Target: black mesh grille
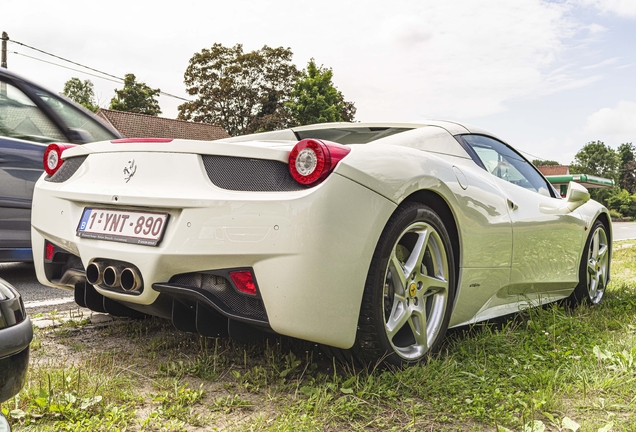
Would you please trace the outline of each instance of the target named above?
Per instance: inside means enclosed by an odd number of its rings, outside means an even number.
[[[51,176],[46,175],[45,180],[50,182],[61,183],[67,181],[79,168],[83,163],[87,156],[80,156],[66,159],[58,171]]]
[[[267,321],[267,317],[263,303],[261,299],[246,296],[239,293],[232,287],[230,282],[225,278],[221,276],[203,273],[190,273],[173,276],[169,283],[202,289],[208,292],[223,304],[216,304],[223,309],[228,310],[238,315],[263,321]]]
[[[306,188],[295,181],[289,172],[288,164],[278,161],[272,160],[222,156],[202,155],[203,162],[207,173],[212,183],[221,188],[238,191],[293,191],[302,190]]]

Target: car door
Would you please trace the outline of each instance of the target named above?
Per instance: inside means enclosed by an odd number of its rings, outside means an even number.
[[[512,221],[513,241],[513,250],[509,294],[526,296],[530,299],[541,297],[547,301],[549,295],[566,295],[577,282],[581,247],[587,229],[577,210],[563,214],[548,210],[558,208],[562,202],[560,196],[531,163],[505,143],[485,135],[462,135],[463,141],[478,159],[484,169],[491,173],[496,184],[508,201],[509,213]]]
[[[87,142],[120,138],[120,134],[103,124],[87,111],[73,103],[9,72],[2,70],[0,74],[0,261],[22,261],[31,260],[30,220],[32,195],[35,183],[42,173],[43,167],[42,158],[47,145],[52,142],[83,144]]]
[[[2,81],[0,89],[0,249],[11,248],[30,248],[30,216],[33,185],[42,173],[42,157],[47,144],[54,141],[66,141],[65,135],[37,106],[25,93],[10,83]]]

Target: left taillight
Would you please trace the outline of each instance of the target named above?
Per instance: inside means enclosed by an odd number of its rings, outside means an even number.
[[[288,163],[290,172],[293,178],[299,183],[306,186],[310,186],[318,183],[324,180],[335,167],[339,161],[345,157],[351,150],[350,148],[336,143],[314,139],[303,139],[296,144],[290,153]]]
[[[51,176],[55,174],[63,164],[62,154],[65,149],[71,148],[75,146],[74,144],[60,144],[52,143],[45,150],[43,159],[44,169],[49,176]]]

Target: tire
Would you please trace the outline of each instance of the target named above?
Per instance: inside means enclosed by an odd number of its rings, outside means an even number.
[[[568,299],[568,304],[572,306],[577,306],[583,303],[593,305],[600,303],[604,295],[609,277],[609,268],[610,246],[606,228],[604,224],[597,220],[593,225],[584,248],[579,271],[579,282],[575,289]]]
[[[353,347],[349,350],[327,349],[328,353],[340,360],[366,366],[373,366],[382,363],[399,366],[420,362],[439,349],[447,330],[453,305],[456,288],[453,252],[449,235],[441,219],[431,208],[419,203],[407,203],[396,210],[389,220],[380,238],[372,259],[364,290],[356,339]]]

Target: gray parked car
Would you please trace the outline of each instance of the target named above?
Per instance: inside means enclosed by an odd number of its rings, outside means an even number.
[[[29,346],[33,336],[31,321],[27,315],[21,298],[16,289],[0,278],[0,403],[9,399],[19,392],[25,383],[29,360]],[[0,413],[0,432],[11,430],[7,422]]]
[[[51,142],[82,144],[95,141],[108,140],[122,137],[119,133],[82,107],[67,99],[45,89],[0,67],[0,261],[32,261],[30,230],[31,203],[34,184],[43,171],[42,164],[45,149]]]

